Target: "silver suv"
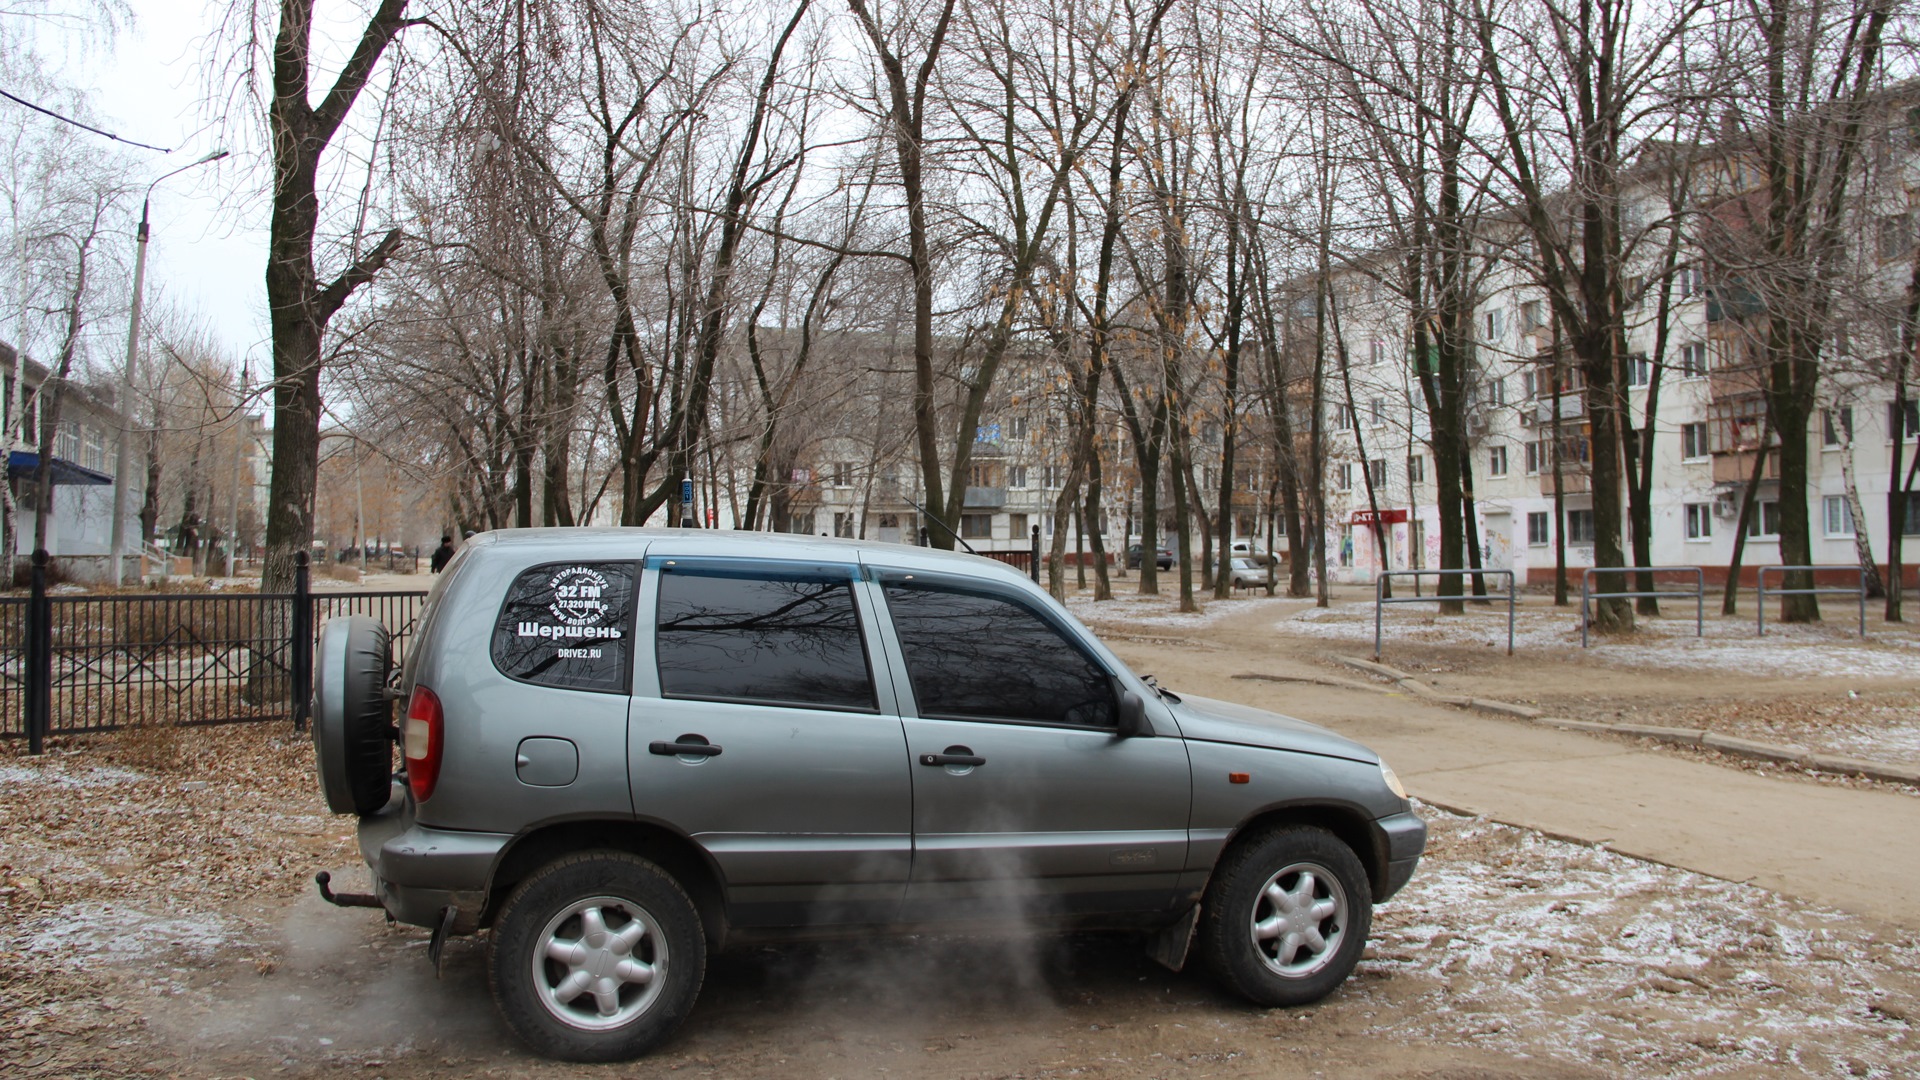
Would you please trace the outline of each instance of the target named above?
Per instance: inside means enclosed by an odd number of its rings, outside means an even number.
[[[333,619],[322,629],[313,724],[322,788],[334,812],[360,814],[360,847],[373,875],[370,894],[322,894],[433,930],[434,959],[446,936],[491,928],[488,976],[503,1019],[538,1053],[573,1060],[630,1059],[668,1037],[694,1004],[711,951],[742,943],[821,935],[1023,926],[1141,932],[1154,958],[1178,970],[1192,953],[1225,984],[1262,1006],[1308,1003],[1334,990],[1361,956],[1373,909],[1410,879],[1427,834],[1391,770],[1363,746],[1292,718],[1167,691],[1133,673],[1054,600],[1010,568],[981,558],[886,544],[711,531],[563,529],[476,535],[437,581],[395,687],[390,687],[387,631],[367,617]],[[407,702],[397,730],[388,701]]]

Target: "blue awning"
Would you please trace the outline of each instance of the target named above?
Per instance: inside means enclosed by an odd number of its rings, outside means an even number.
[[[68,460],[56,457],[51,461],[50,480],[53,485],[86,486],[105,486],[115,483],[112,476],[80,466]],[[8,461],[8,478],[33,478],[38,471],[39,457],[35,452],[15,450],[10,453]]]

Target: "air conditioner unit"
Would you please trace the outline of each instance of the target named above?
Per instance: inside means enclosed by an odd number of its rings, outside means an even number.
[[[1470,437],[1481,437],[1487,434],[1489,427],[1489,418],[1486,413],[1481,412],[1468,415],[1465,421],[1465,432]]]
[[[1716,517],[1725,518],[1732,518],[1736,516],[1738,511],[1738,500],[1734,492],[1724,492],[1716,495],[1712,505],[1712,512]]]
[[[1521,407],[1518,411],[1519,425],[1524,428],[1530,428],[1535,426],[1537,422],[1537,411],[1534,405],[1530,402]]]

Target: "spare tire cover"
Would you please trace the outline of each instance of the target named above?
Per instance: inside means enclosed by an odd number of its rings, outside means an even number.
[[[391,797],[393,730],[386,685],[391,667],[388,630],[377,620],[363,614],[332,618],[323,626],[314,664],[313,731],[321,787],[331,812],[367,815],[382,809]]]

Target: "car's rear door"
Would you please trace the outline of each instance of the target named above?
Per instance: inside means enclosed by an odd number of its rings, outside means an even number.
[[[876,576],[898,647],[893,663],[907,675],[900,705],[912,765],[914,857],[904,916],[910,920],[1157,912],[1167,908],[1185,859],[1191,799],[1190,766],[1180,738],[1117,735],[1117,680],[1068,622],[1017,588],[960,577],[884,571]]]
[[[686,835],[706,850],[723,875],[734,925],[771,926],[880,922],[894,919],[906,885],[911,857],[911,791],[902,732],[889,680],[876,677],[879,634],[862,607],[856,566],[746,559],[650,557],[639,600],[643,638],[630,715],[629,769],[636,813]]]

